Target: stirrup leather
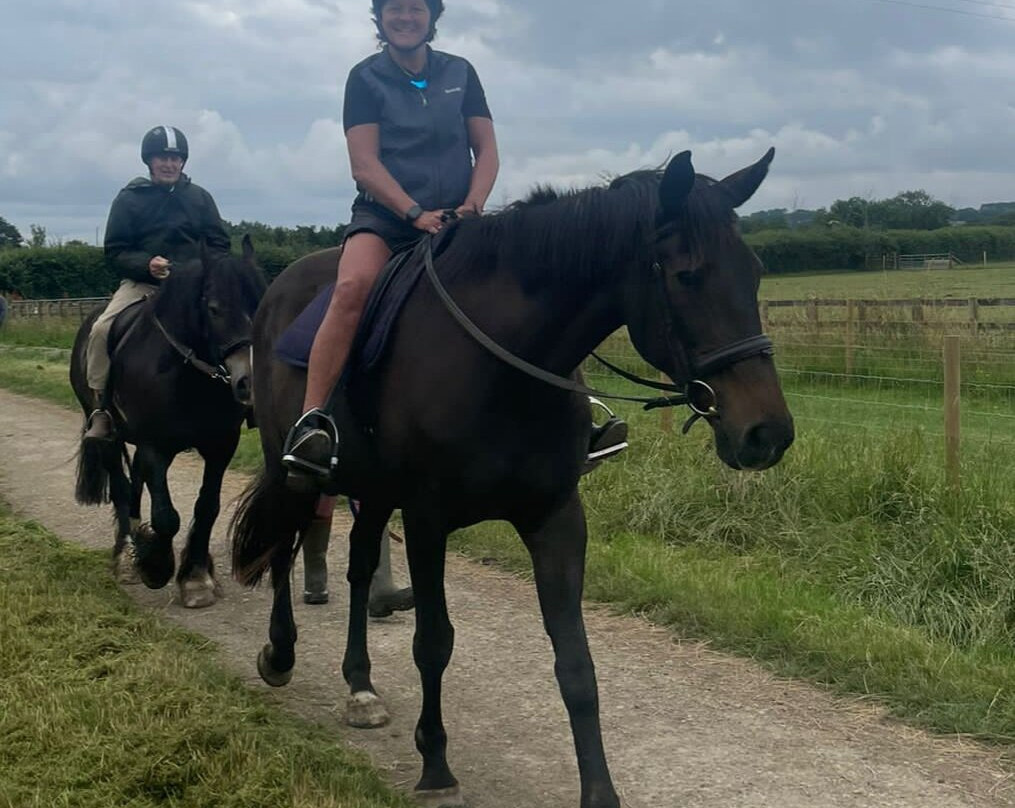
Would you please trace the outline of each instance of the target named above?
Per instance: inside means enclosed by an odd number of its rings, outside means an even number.
[[[292,471],[312,474],[316,476],[330,477],[338,463],[338,430],[333,418],[329,413],[319,408],[314,408],[303,413],[290,430],[283,447],[282,463]],[[318,458],[311,459],[300,454],[300,448],[306,448],[308,443],[322,435],[327,439],[330,449],[327,457],[320,457],[327,465],[317,462]]]

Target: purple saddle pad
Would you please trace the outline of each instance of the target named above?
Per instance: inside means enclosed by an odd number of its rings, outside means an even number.
[[[370,370],[381,357],[391,330],[404,303],[424,269],[420,244],[393,257],[383,270],[369,297],[358,329],[345,375],[353,369]],[[306,368],[314,339],[327,311],[335,284],[331,283],[324,287],[278,338],[274,346],[275,354],[284,362],[295,367]]]

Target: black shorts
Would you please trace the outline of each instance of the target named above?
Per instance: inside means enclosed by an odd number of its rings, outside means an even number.
[[[367,204],[355,204],[352,209],[352,217],[344,232],[343,240],[361,232],[370,232],[380,237],[394,254],[414,245],[425,233],[417,229],[409,222],[398,219],[384,209],[379,209]]]

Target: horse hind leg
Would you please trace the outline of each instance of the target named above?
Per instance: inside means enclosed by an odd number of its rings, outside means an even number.
[[[561,694],[570,718],[578,762],[581,786],[581,808],[619,808],[620,803],[611,781],[602,741],[596,678],[586,636],[581,608],[586,542],[586,523],[581,502],[576,491],[566,504],[547,518],[537,529],[528,532],[518,529],[532,557],[536,585],[545,628],[551,640],[555,655],[555,672]]]
[[[350,551],[347,578],[350,585],[350,598],[347,641],[343,665],[343,675],[350,688],[350,695],[347,701],[346,721],[351,727],[374,728],[386,725],[390,719],[387,709],[373,687],[370,675],[371,667],[367,645],[367,619],[371,582],[378,564],[383,534],[392,510],[389,506],[366,506],[359,508],[350,536]]]
[[[284,546],[279,545],[271,556],[271,577],[274,595],[269,628],[269,642],[263,646],[257,657],[257,668],[262,680],[272,687],[285,686],[291,681],[295,664],[295,645],[297,638],[297,629],[293,615],[290,576],[292,559],[291,542]]]

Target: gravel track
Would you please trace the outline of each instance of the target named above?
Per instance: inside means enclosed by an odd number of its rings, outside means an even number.
[[[599,678],[605,745],[616,785],[627,808],[797,806],[948,808],[1015,805],[1015,785],[994,751],[960,739],[935,737],[888,720],[876,705],[836,698],[805,684],[778,679],[750,661],[711,652],[704,644],[676,641],[669,632],[635,618],[615,616],[598,607],[586,606],[588,631]],[[458,557],[450,557],[447,572],[449,608],[456,630],[456,650],[445,678],[445,721],[449,738],[449,760],[471,808],[578,808],[578,778],[567,719],[553,678],[551,649],[543,632],[532,584]],[[419,705],[418,679],[411,657],[412,613],[370,622],[370,642],[375,684],[392,712],[392,724],[380,730],[353,730],[340,723],[346,692],[340,669],[345,632],[344,541],[349,524],[338,514],[330,553],[332,600],[327,606],[296,606],[299,629],[296,675],[288,687],[270,693],[283,707],[327,726],[340,740],[364,751],[396,787],[411,790],[420,769],[412,738]],[[113,530],[108,509],[86,509],[73,503],[73,459],[81,420],[74,412],[0,390],[0,494],[21,517],[35,519],[63,538],[94,548],[110,548]],[[141,605],[215,641],[223,663],[255,688],[266,689],[255,672],[254,658],[266,637],[271,590],[243,590],[229,578],[224,529],[230,511],[224,509],[211,544],[226,597],[208,610],[188,611],[175,602],[173,585],[157,592],[130,586],[128,591]],[[170,471],[174,498],[185,522],[199,481],[197,457],[181,456]],[[227,476],[223,501],[232,500],[246,483],[242,475]],[[396,578],[407,580],[401,552],[396,548]]]

